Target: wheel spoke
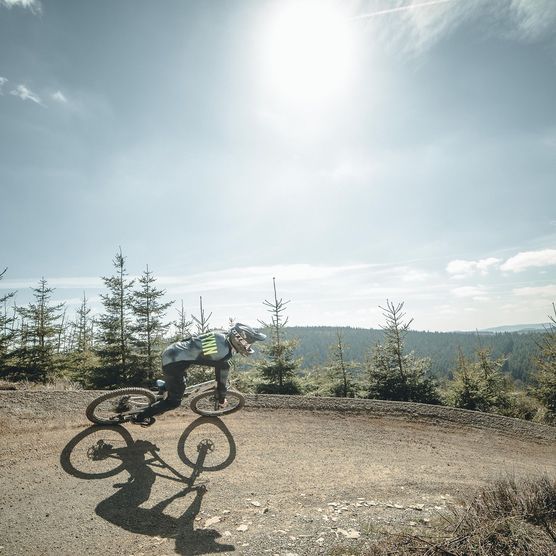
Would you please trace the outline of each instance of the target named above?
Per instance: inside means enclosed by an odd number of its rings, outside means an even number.
[[[120,415],[134,413],[144,409],[150,405],[149,399],[141,395],[123,395],[106,400],[98,405],[95,409],[95,416],[102,419],[114,420],[117,421]]]
[[[222,415],[233,412],[240,408],[243,403],[242,397],[234,392],[228,392],[226,397],[228,401],[224,407],[220,407],[218,400],[217,393],[213,391],[209,391],[197,397],[192,403],[192,409],[201,415],[214,416]]]
[[[125,421],[125,417],[143,410],[156,401],[156,397],[151,391],[141,388],[132,388],[124,388],[103,394],[89,404],[86,410],[87,418],[94,423],[99,424],[113,425]]]

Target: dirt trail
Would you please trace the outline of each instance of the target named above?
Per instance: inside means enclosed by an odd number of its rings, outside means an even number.
[[[509,419],[506,433],[495,418],[493,428],[460,418],[410,418],[384,412],[294,409],[253,400],[246,409],[221,421],[199,418],[185,410],[164,416],[150,429],[87,427],[80,415],[92,393],[84,393],[65,405],[65,409],[81,406],[81,412],[65,413],[58,406],[49,408],[57,421],[48,428],[31,418],[37,407],[48,408],[48,396],[0,396],[0,417],[4,421],[0,465],[0,554],[72,555],[77,554],[151,555],[232,553],[249,555],[326,554],[335,546],[364,546],[384,530],[420,530],[461,496],[503,474],[528,475],[543,473],[556,476],[556,432],[553,428],[515,424],[522,434],[516,434]]]

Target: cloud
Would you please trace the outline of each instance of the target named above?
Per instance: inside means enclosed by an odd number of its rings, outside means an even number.
[[[367,19],[393,13],[406,11],[440,4],[444,4],[449,2],[453,2],[455,0],[429,0],[427,1],[417,2],[411,3],[401,6],[379,10],[368,13],[362,14],[355,17],[355,19]]]
[[[431,274],[427,272],[417,269],[404,267],[400,269],[401,271],[401,277],[402,281],[407,282],[425,282],[431,278]]]
[[[18,97],[22,100],[29,100],[38,104],[42,106],[42,102],[40,97],[33,92],[24,85],[20,84],[14,89],[10,91],[10,94]]]
[[[160,285],[168,288],[169,292],[176,293],[181,293],[216,290],[258,287],[264,288],[270,286],[272,277],[276,277],[277,281],[285,285],[319,281],[331,279],[340,275],[354,273],[371,268],[375,265],[361,264],[332,266],[304,264],[260,266],[224,269],[223,270],[186,276],[161,277],[158,281]]]
[[[79,307],[83,302],[83,296],[79,297],[75,297],[56,299],[56,303],[63,303],[69,307]],[[94,305],[95,306],[100,304],[102,300],[98,294],[94,296],[86,297],[87,306],[92,309]]]
[[[552,299],[556,298],[556,284],[549,284],[549,285],[534,287],[527,287],[517,288],[513,290],[513,294],[517,296],[524,297],[540,297],[545,298]]]
[[[104,283],[100,277],[55,277],[46,279],[49,287],[65,289],[99,289],[104,287]],[[27,278],[25,279],[19,279],[3,280],[0,283],[0,289],[11,289],[32,288],[37,287],[40,278]]]
[[[169,293],[192,293],[221,290],[248,289],[259,287],[266,289],[272,289],[272,277],[276,277],[277,281],[284,285],[300,283],[311,283],[315,281],[332,280],[339,276],[348,275],[376,267],[375,265],[361,264],[332,266],[304,264],[257,266],[225,269],[188,275],[156,276],[158,287],[168,288]],[[48,285],[53,288],[70,289],[97,289],[104,288],[104,283],[101,277],[55,277],[47,279]],[[37,286],[38,278],[3,280],[0,284],[0,289],[17,289]],[[138,277],[129,275],[130,280]]]
[[[451,290],[452,294],[460,298],[473,298],[479,300],[486,300],[485,293],[485,288],[482,286],[463,286]]]
[[[25,84],[21,84],[11,90],[10,94],[19,98],[22,100],[28,100],[44,106],[43,102],[39,95],[32,91]],[[67,104],[68,100],[62,91],[58,90],[48,96],[49,98],[54,101],[61,104]],[[3,95],[3,88],[6,83],[8,83],[8,79],[4,77],[0,76],[0,95]]]
[[[376,172],[375,164],[362,157],[354,156],[351,154],[349,158],[343,157],[339,160],[334,162],[331,168],[318,171],[319,178],[324,178],[336,183],[343,185],[348,184],[359,183],[367,185],[369,181],[373,177]]]
[[[454,260],[449,262],[445,270],[456,279],[467,278],[477,273],[484,275],[488,274],[490,268],[495,266],[502,261],[501,260],[493,257],[482,259],[476,261],[470,260]]]
[[[453,305],[447,304],[441,304],[443,305],[438,305],[434,307],[434,311],[439,314],[444,315],[453,315],[457,314],[458,310]]]
[[[32,14],[38,15],[42,13],[42,3],[38,0],[0,0],[0,6],[4,6],[8,8],[19,7],[30,10]]]
[[[531,42],[542,40],[552,32],[556,23],[556,2],[552,0],[501,0],[494,2],[486,2],[482,0],[457,0],[444,2],[431,0],[412,0],[396,3],[383,10],[356,15],[354,19],[373,25],[373,33],[398,52],[411,55],[418,54],[427,50],[468,22],[485,22],[491,30],[505,37],[520,41]]]
[[[500,266],[501,270],[504,271],[520,272],[532,267],[543,267],[552,265],[556,265],[556,249],[544,249],[544,250],[521,252],[509,259]]]
[[[399,2],[385,10],[379,17],[373,17],[368,20],[373,29],[374,35],[398,53],[409,55],[421,53],[439,41],[467,18],[469,13],[467,10],[463,10],[459,2],[452,2],[435,5],[425,5],[416,9],[421,2],[417,0],[403,3]]]
[[[59,90],[52,94],[51,95],[51,99],[55,101],[64,104],[68,102],[67,97],[66,99],[65,95]]]
[[[290,264],[228,268],[192,274],[176,275],[157,275],[157,286],[166,290],[168,298],[196,298],[200,295],[218,299],[219,307],[229,303],[230,295],[236,305],[239,299],[240,307],[249,304],[249,300],[269,298],[272,294],[272,277],[276,277],[279,293],[286,299],[295,299],[297,303],[306,302],[321,304],[326,300],[340,300],[377,303],[387,298],[402,299],[422,299],[437,298],[446,289],[445,285],[429,281],[435,277],[418,269],[407,266],[362,263],[339,265]],[[48,277],[48,285],[58,290],[101,290],[105,287],[102,279],[97,277]],[[21,295],[25,295],[25,289],[36,287],[39,278],[4,280],[0,283],[0,290],[18,290]],[[138,278],[130,275],[130,279]],[[426,282],[427,275],[431,279]]]
[[[214,312],[213,323],[219,326],[231,316],[254,322],[266,315],[262,300],[273,299],[272,276],[276,277],[278,296],[291,301],[288,312],[292,324],[315,324],[363,326],[377,326],[381,321],[381,315],[377,308],[387,299],[406,302],[406,306],[420,328],[453,330],[490,327],[493,311],[510,311],[509,303],[517,307],[510,317],[525,322],[536,322],[546,307],[546,302],[556,298],[556,285],[538,281],[531,287],[511,275],[498,283],[487,283],[478,278],[476,283],[455,283],[440,272],[422,269],[416,264],[371,264],[362,262],[332,265],[318,264],[281,264],[223,268],[193,273],[155,275],[158,288],[166,290],[165,300],[177,302],[166,315],[169,319],[174,317],[182,299],[188,313],[197,313],[200,295],[207,312]],[[64,277],[47,277],[48,285],[55,289],[53,300],[65,300],[70,312],[81,302],[81,292],[85,290],[91,308],[97,312],[103,312],[100,294],[107,291],[103,280],[96,276]],[[0,292],[17,290],[17,303],[21,306],[32,300],[32,289],[38,285],[38,278],[0,280]],[[476,275],[483,269],[492,269],[495,265],[487,258],[463,262],[462,269],[471,269]],[[464,316],[467,312],[474,316],[468,318]],[[138,278],[131,273],[129,279]]]
[[[544,36],[549,33],[552,33],[556,25],[556,3],[552,0],[511,0],[510,13],[516,26],[518,38],[528,41],[534,41]]]

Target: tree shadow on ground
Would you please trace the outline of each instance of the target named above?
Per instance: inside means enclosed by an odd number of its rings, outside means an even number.
[[[166,539],[175,539],[175,550],[177,554],[190,555],[235,551],[234,545],[220,544],[217,540],[221,535],[213,529],[195,529],[195,519],[200,511],[203,498],[207,490],[205,485],[194,484],[202,472],[226,468],[235,459],[236,447],[231,433],[220,419],[203,417],[198,419],[186,428],[178,442],[178,453],[182,461],[193,470],[188,478],[165,462],[159,455],[159,448],[153,443],[143,440],[135,440],[125,428],[92,426],[71,439],[62,451],[60,460],[63,470],[78,478],[89,480],[106,478],[126,471],[129,475],[126,482],[115,484],[116,492],[98,504],[95,511],[98,516],[115,525],[133,533]],[[176,493],[150,508],[140,507],[150,499],[157,476],[176,482],[179,486]],[[189,496],[194,498],[185,511],[178,517],[169,516],[165,511],[172,502]]]

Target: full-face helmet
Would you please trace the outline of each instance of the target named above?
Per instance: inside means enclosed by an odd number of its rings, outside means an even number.
[[[266,335],[256,331],[248,325],[237,323],[229,330],[228,337],[229,341],[237,352],[245,356],[255,353],[251,346],[256,341],[263,341],[266,339]]]

